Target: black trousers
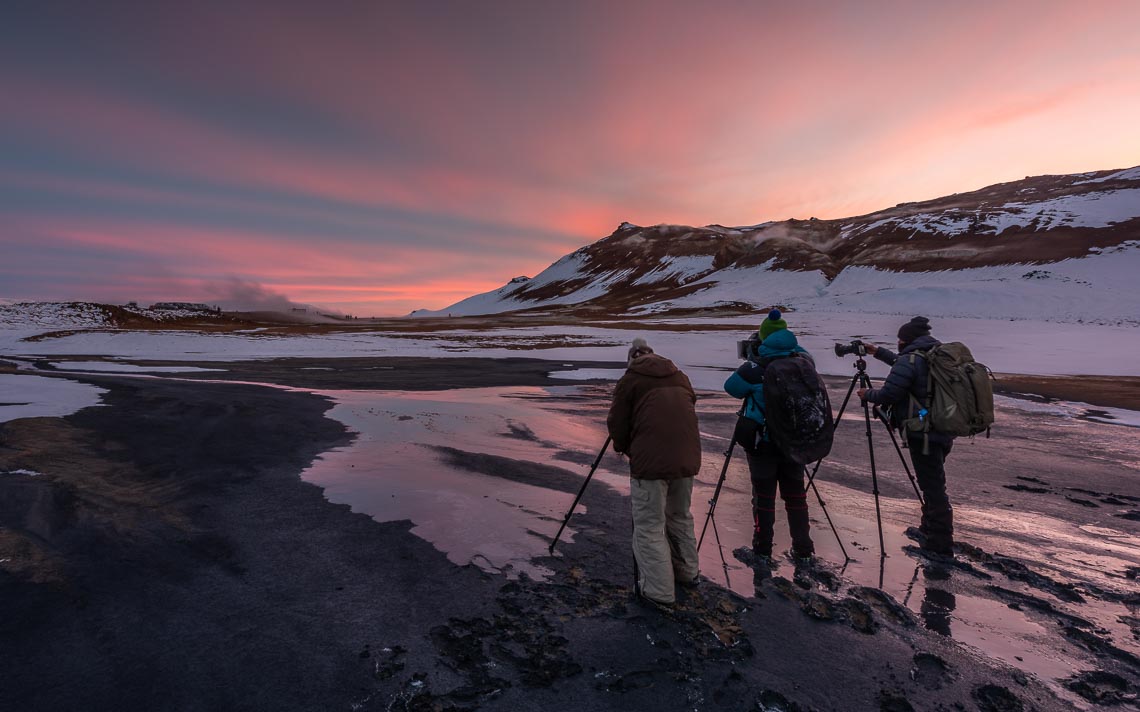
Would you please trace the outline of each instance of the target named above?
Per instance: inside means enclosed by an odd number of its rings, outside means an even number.
[[[808,556],[814,554],[814,546],[810,534],[810,527],[805,488],[805,467],[789,459],[773,444],[764,442],[756,452],[746,452],[753,492],[753,509],[754,527],[753,548],[758,555],[770,556],[773,545],[775,514],[775,501],[777,488],[784,502],[789,524],[794,554],[798,556]]]
[[[921,438],[908,438],[908,444],[917,481],[923,495],[924,503],[922,510],[921,530],[925,536],[924,548],[941,553],[950,553],[953,542],[953,511],[946,490],[945,461],[952,447],[952,443],[943,443],[929,442],[929,455],[923,455],[923,442]]]

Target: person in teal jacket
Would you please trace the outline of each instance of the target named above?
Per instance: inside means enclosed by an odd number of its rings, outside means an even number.
[[[767,436],[764,430],[755,448],[742,443],[746,453],[753,492],[752,506],[754,523],[753,550],[758,557],[770,558],[772,553],[775,517],[775,501],[777,488],[784,502],[792,540],[794,557],[803,559],[814,555],[814,545],[811,538],[805,486],[805,468],[789,459]],[[811,359],[810,355],[802,348],[777,309],[773,309],[758,330],[757,346],[750,350],[749,357],[725,382],[724,389],[728,394],[745,401],[743,417],[748,418],[763,426],[765,419],[763,384],[765,370],[771,361],[800,353]]]

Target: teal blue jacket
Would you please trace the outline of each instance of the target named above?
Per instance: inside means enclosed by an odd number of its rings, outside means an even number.
[[[755,359],[750,359],[740,366],[725,382],[724,389],[728,394],[745,401],[744,416],[761,424],[765,424],[763,386],[764,374],[768,364],[774,359],[786,357],[796,353],[804,353],[810,359],[810,354],[798,344],[796,337],[790,330],[782,329],[771,334],[760,344]],[[767,441],[767,432],[763,437]]]

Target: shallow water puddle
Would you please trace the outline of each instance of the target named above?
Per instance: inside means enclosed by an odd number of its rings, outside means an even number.
[[[863,430],[844,418],[844,426],[859,432],[821,468],[817,485],[838,536],[831,529],[814,492],[808,495],[817,557],[815,584],[824,594],[842,597],[852,585],[880,588],[913,612],[918,624],[1050,681],[1062,695],[1058,680],[1097,664],[1058,631],[1057,619],[1075,616],[1121,649],[1140,652],[1125,618],[1136,614],[1118,598],[1135,588],[1121,573],[1140,564],[1134,523],[1114,516],[1130,507],[1099,504],[1120,496],[1096,491],[1098,467],[1136,468],[1136,444],[1119,440],[1118,427],[1012,409],[1002,412],[1003,440],[958,443],[948,465],[959,536],[979,551],[942,566],[916,554],[905,530],[919,522],[920,506],[887,437],[874,439],[881,486],[895,496],[880,495],[883,559]],[[429,392],[324,392],[339,403],[329,414],[361,434],[354,444],[324,455],[303,477],[325,488],[329,500],[345,503],[380,520],[412,520],[414,533],[430,541],[453,561],[508,573],[545,574],[532,560],[542,557],[602,442],[609,389],[595,387],[493,388]],[[738,451],[729,463],[713,526],[709,525],[700,554],[702,573],[713,582],[751,597],[762,578],[733,553],[751,544],[751,492],[746,460]],[[701,473],[694,489],[692,510],[699,537],[725,458],[724,416],[734,413],[735,402],[703,393],[698,405],[705,451]],[[1105,459],[1102,464],[1084,456],[1061,461],[1056,454],[1040,453],[1038,444],[1064,435]],[[777,514],[775,576],[794,578],[785,515]],[[486,467],[519,470],[488,475],[452,463],[437,447],[453,448],[460,461],[483,455],[499,457]],[[628,492],[628,475],[618,460],[606,458],[595,481]],[[570,489],[546,489],[534,474],[544,464],[575,473]],[[1079,482],[1099,509],[1072,505],[1073,488],[1047,482]],[[1085,594],[1076,602],[1063,594],[1082,587],[1111,592],[1118,597]],[[1027,482],[1045,494],[1027,494],[1004,487],[1010,482]],[[1042,497],[1030,502],[1045,509],[1011,508],[1017,497]],[[574,520],[562,536],[573,538]],[[573,452],[572,463],[557,455]],[[845,563],[840,543],[851,559]]]
[[[1046,680],[1064,678],[1077,672],[1078,668],[1057,651],[1047,629],[998,601],[964,594],[955,594],[928,587],[919,608],[925,627],[945,635]],[[940,628],[945,614],[945,632]]]
[[[546,547],[573,500],[573,494],[455,467],[437,448],[451,448],[460,458],[479,453],[531,463],[554,465],[584,477],[589,467],[551,459],[557,450],[572,451],[592,460],[604,441],[595,428],[552,406],[557,389],[529,388],[488,388],[432,392],[322,391],[338,403],[328,414],[359,434],[354,444],[326,453],[303,474],[304,479],[323,487],[330,502],[346,503],[380,521],[411,520],[414,533],[432,543],[457,564],[473,563],[491,570],[541,575],[547,572],[530,560],[546,553]],[[606,472],[603,464],[594,478],[616,487],[628,487],[625,477]],[[572,522],[562,537],[573,538]],[[509,463],[496,460],[496,467],[509,467]]]
[[[22,418],[41,417],[64,417],[84,408],[100,405],[102,395],[107,391],[98,387],[65,379],[28,375],[0,374],[0,423]]]

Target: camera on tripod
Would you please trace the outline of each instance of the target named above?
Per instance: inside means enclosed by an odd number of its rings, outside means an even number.
[[[860,340],[856,339],[847,344],[840,344],[838,343],[834,345],[834,350],[836,357],[842,357],[848,355],[856,355],[859,357],[864,357],[867,353],[865,345]]]

